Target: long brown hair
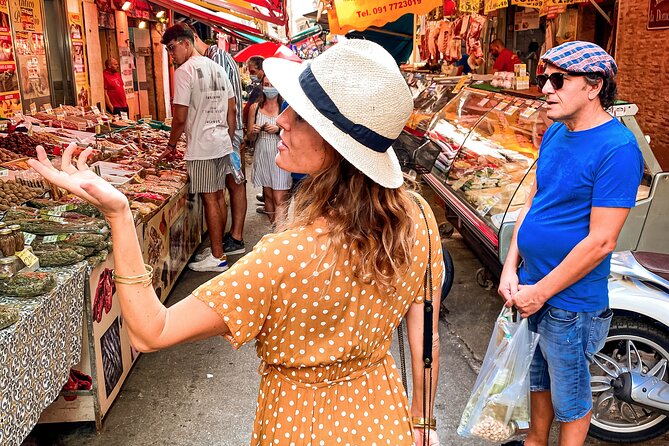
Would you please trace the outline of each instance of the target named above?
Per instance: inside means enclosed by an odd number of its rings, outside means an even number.
[[[286,229],[308,226],[323,216],[328,224],[328,252],[337,253],[342,246],[348,245],[350,256],[349,260],[356,278],[365,283],[375,282],[381,289],[394,289],[393,284],[409,267],[416,234],[410,211],[414,204],[406,185],[396,189],[383,188],[357,169],[332,148],[336,160],[328,167],[304,179],[295,196],[293,220],[285,224]]]

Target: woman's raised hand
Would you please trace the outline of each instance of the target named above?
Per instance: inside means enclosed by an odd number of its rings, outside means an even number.
[[[128,200],[123,193],[89,169],[87,161],[93,149],[89,147],[80,154],[75,165],[72,161],[72,156],[76,147],[76,143],[70,143],[62,156],[62,161],[60,170],[54,167],[49,160],[43,147],[37,145],[37,160],[28,160],[29,165],[51,183],[67,190],[71,193],[87,201],[98,208],[107,218],[113,218],[127,212],[129,208]]]

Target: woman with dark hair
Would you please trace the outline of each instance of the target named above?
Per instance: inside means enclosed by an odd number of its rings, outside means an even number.
[[[118,297],[131,342],[140,351],[153,351],[184,342],[222,335],[236,348],[253,340],[261,363],[261,380],[252,445],[329,444],[412,446],[438,444],[433,408],[439,371],[438,315],[440,290],[444,271],[438,225],[426,201],[406,188],[399,163],[392,147],[413,109],[412,95],[390,53],[371,41],[351,40],[336,45],[308,65],[268,58],[263,69],[290,105],[276,120],[281,133],[276,162],[282,169],[309,174],[295,196],[295,220],[283,223],[281,232],[265,236],[253,250],[224,273],[208,281],[183,300],[166,309],[150,287],[152,271],[145,267],[126,196],[89,170],[85,162],[92,149],[88,149],[72,164],[73,144],[64,153],[61,170],[54,169],[42,148],[30,165],[55,184],[91,202],[101,210],[111,225]],[[390,350],[394,330],[406,316],[414,386],[410,405]]]
[[[280,105],[283,101],[276,88],[274,88],[266,76],[262,84],[262,91],[257,102],[251,105],[249,116],[249,123],[248,140],[254,143],[253,184],[257,187],[263,187],[264,208],[263,212],[267,214],[272,224],[285,221],[287,208],[292,181],[290,173],[277,166],[275,159],[278,153],[279,134],[280,128],[275,124],[280,112]]]

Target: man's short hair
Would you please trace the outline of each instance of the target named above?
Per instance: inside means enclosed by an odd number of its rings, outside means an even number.
[[[194,43],[194,34],[185,24],[179,23],[168,28],[162,36],[161,43],[165,45],[169,43],[174,40],[189,40],[192,46]]]
[[[111,64],[111,61],[114,59],[112,58],[107,58],[105,61],[105,66],[106,68],[110,68]]]
[[[265,59],[261,56],[253,56],[248,60],[247,64],[251,64],[256,68],[262,70],[263,68],[263,63]]]
[[[496,45],[501,47],[505,47],[505,46],[504,42],[500,39],[499,38],[494,40],[490,43],[490,46]]]

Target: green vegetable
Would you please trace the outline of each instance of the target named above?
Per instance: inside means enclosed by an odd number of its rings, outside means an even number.
[[[86,257],[75,250],[71,248],[65,248],[54,251],[35,251],[35,255],[39,258],[40,266],[49,267],[67,266],[72,265],[81,261]]]

